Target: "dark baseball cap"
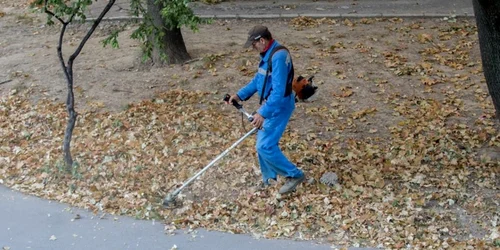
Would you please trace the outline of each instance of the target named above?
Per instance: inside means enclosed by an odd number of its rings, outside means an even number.
[[[269,37],[270,37],[271,33],[270,32],[266,26],[258,25],[256,26],[254,26],[248,33],[248,38],[246,42],[243,47],[246,48],[250,47],[254,41],[260,40],[259,39],[264,36]]]

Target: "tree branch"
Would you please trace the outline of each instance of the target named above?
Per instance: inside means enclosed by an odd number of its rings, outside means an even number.
[[[68,24],[68,22],[66,22],[61,18],[55,15],[52,11],[48,10],[48,1],[46,0],[44,2],[44,12],[60,21],[62,25],[62,26],[59,38],[57,50],[58,57],[60,62],[66,78],[68,80],[72,79],[68,73],[66,65],[65,65],[63,56],[62,51],[63,38]]]
[[[111,8],[115,2],[117,0],[110,0],[104,9],[99,16],[94,22],[91,28],[87,33],[86,35],[80,43],[77,49],[70,57],[69,61],[72,62],[79,54],[83,48],[85,44],[93,33],[103,18]]]
[[[45,0],[44,3],[44,12],[51,16],[56,18],[58,20],[63,24],[66,24],[66,22],[59,17],[55,15],[52,11],[49,11],[47,6],[48,2],[49,1]]]
[[[63,22],[62,28],[60,33],[58,45],[57,49],[57,53],[63,69],[65,75],[68,80],[70,79],[70,74],[69,76],[68,71],[66,65],[65,65],[63,56],[62,51],[63,38],[68,24]]]

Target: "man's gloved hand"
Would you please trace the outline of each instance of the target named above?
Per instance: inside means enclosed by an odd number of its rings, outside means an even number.
[[[255,113],[253,116],[253,118],[252,125],[257,128],[260,129],[261,129],[264,122],[264,119],[266,119],[259,114],[260,113]]]
[[[231,95],[231,96],[227,102],[225,103],[228,104],[232,104],[233,99],[234,100],[238,102],[242,101],[241,100],[237,94],[233,94],[235,95]]]

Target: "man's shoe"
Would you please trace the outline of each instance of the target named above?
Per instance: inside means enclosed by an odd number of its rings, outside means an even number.
[[[279,193],[281,194],[285,194],[290,192],[295,191],[295,190],[297,186],[298,185],[305,180],[305,175],[300,176],[302,177],[294,178],[287,178],[287,180],[285,184],[280,188]]]
[[[258,184],[253,188],[254,192],[261,191],[263,191],[276,184],[276,180],[273,179],[271,177],[266,184],[264,181],[259,182],[259,184]]]
[[[261,191],[263,191],[267,189],[270,185],[261,181],[262,182],[258,182],[260,183],[258,184],[253,188],[254,190],[254,192]]]

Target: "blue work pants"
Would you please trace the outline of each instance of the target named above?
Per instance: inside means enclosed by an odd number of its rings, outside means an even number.
[[[285,177],[297,178],[302,176],[303,172],[296,167],[293,163],[288,160],[279,147],[279,142],[286,128],[288,122],[294,110],[294,106],[293,106],[281,112],[276,116],[264,119],[263,129],[258,131],[257,136],[256,148],[263,179],[264,183],[268,184],[268,180],[272,179],[276,180],[278,175]]]

